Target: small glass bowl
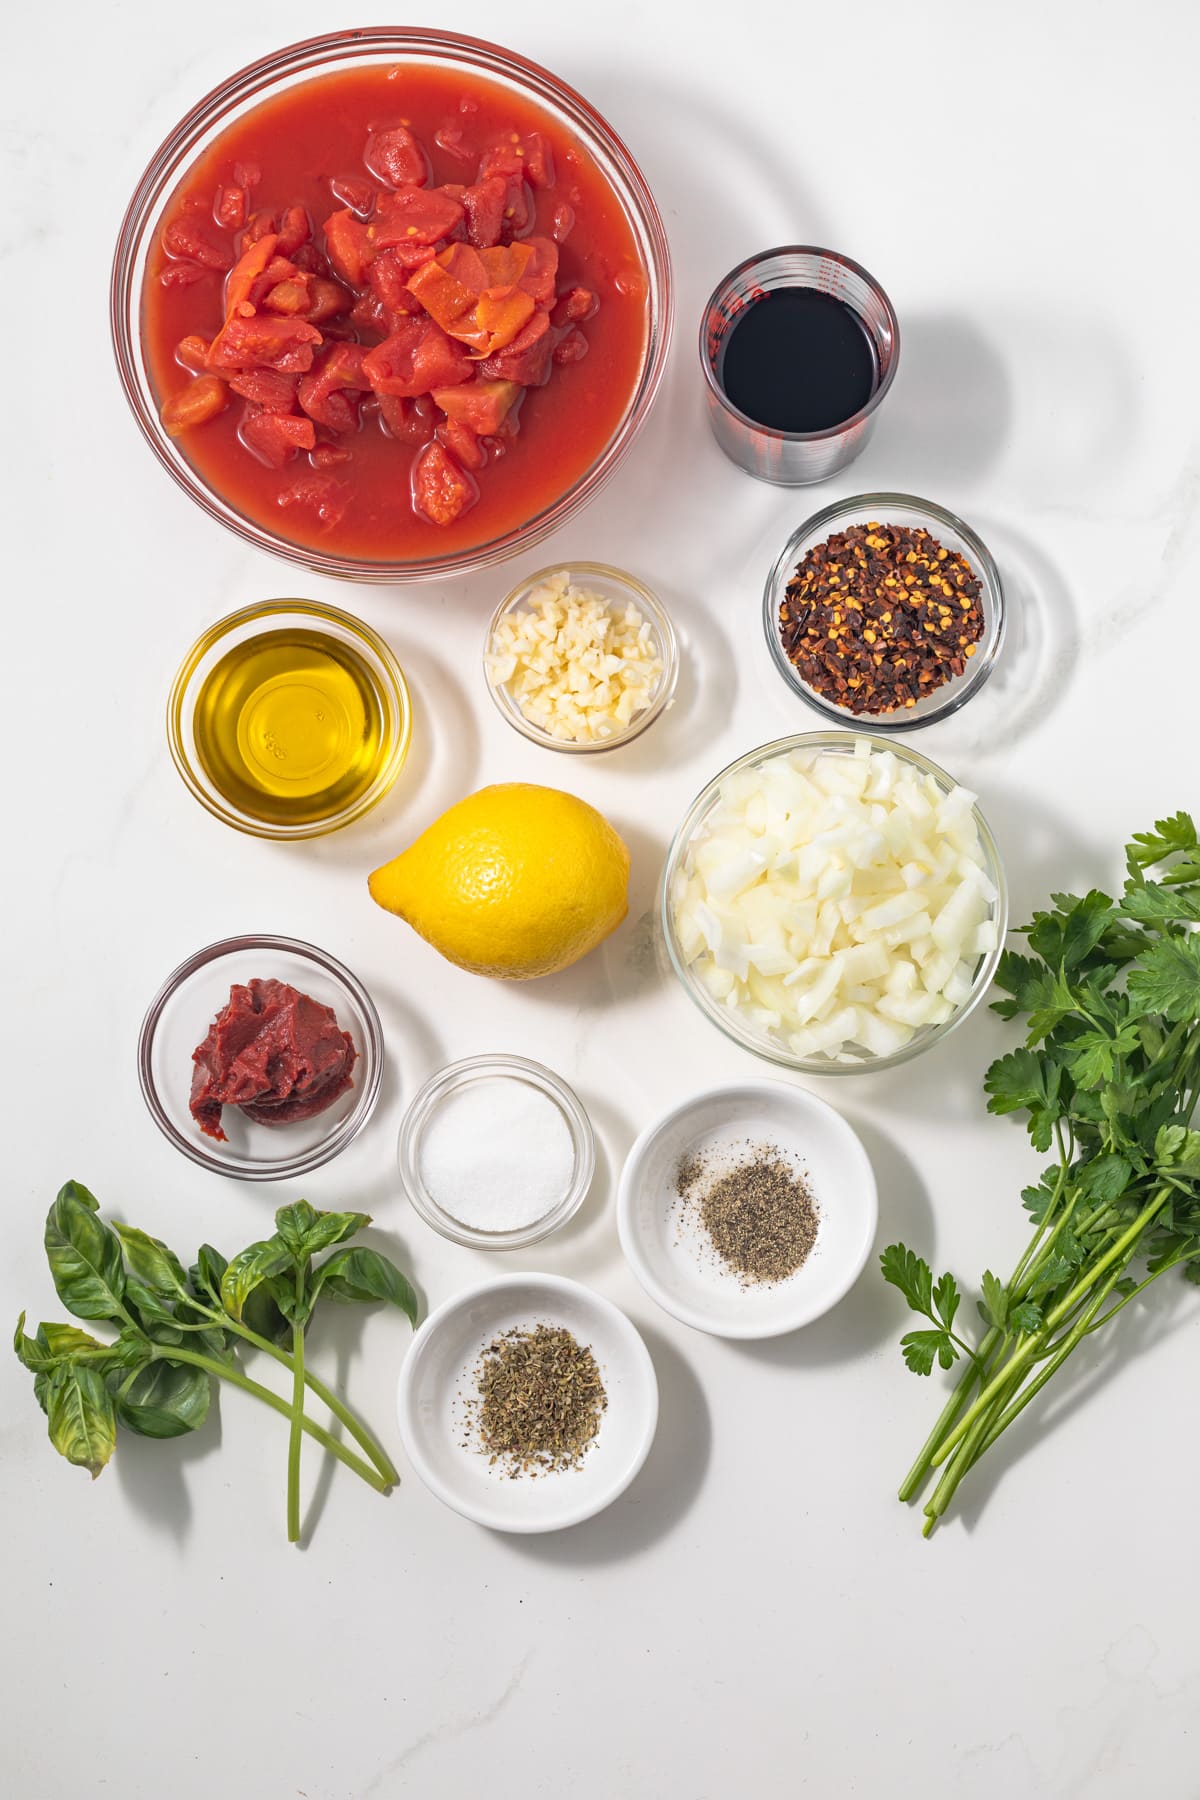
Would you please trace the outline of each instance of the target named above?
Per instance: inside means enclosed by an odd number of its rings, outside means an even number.
[[[954,514],[927,500],[900,493],[866,493],[839,500],[811,516],[790,536],[771,570],[764,589],[763,624],[773,662],[788,686],[825,718],[873,733],[894,733],[924,727],[959,710],[988,680],[1000,651],[1005,631],[1005,606],[1001,578],[993,557],[976,533]],[[948,550],[962,553],[980,582],[984,632],[964,671],[918,701],[913,708],[900,708],[890,714],[856,714],[818,694],[800,675],[783,648],[779,625],[779,612],[790,580],[807,553],[834,533],[872,522],[925,529]]]
[[[567,1222],[580,1207],[591,1185],[595,1168],[595,1141],[590,1119],[572,1089],[550,1070],[532,1060],[501,1054],[484,1054],[449,1064],[430,1078],[417,1094],[402,1121],[398,1144],[398,1161],[401,1180],[412,1206],[422,1219],[442,1236],[461,1245],[484,1250],[520,1249],[539,1241]],[[423,1134],[440,1105],[473,1082],[506,1077],[533,1085],[558,1106],[568,1126],[574,1149],[574,1173],[566,1194],[547,1214],[528,1225],[506,1232],[481,1231],[470,1227],[446,1211],[427,1190],[420,1173]]]
[[[374,1004],[359,980],[334,957],[304,942],[277,935],[244,935],[219,941],[195,953],[172,972],[151,1002],[142,1024],[138,1050],[140,1088],[152,1117],[167,1139],[189,1159],[216,1173],[247,1181],[271,1181],[301,1176],[329,1162],[351,1142],[370,1118],[380,1093],[384,1058],[383,1030]],[[193,1051],[205,1038],[213,1020],[229,1000],[231,986],[255,979],[280,979],[333,1010],[342,1029],[349,1032],[357,1051],[352,1086],[324,1111],[307,1120],[271,1127],[250,1120],[236,1107],[225,1107],[221,1121],[229,1142],[222,1143],[203,1134],[189,1111]]]
[[[672,324],[673,288],[668,245],[663,221],[641,171],[622,141],[587,99],[540,65],[501,46],[458,33],[423,28],[368,27],[338,30],[279,49],[231,75],[190,109],[158,148],[137,185],[121,225],[110,282],[110,322],[119,380],[138,427],[160,464],[195,504],[246,542],[325,575],[388,583],[464,574],[517,554],[548,535],[595,495],[622,461],[645,421],[665,371]],[[546,113],[603,176],[634,240],[646,283],[646,334],[641,363],[618,424],[586,469],[538,512],[491,539],[413,556],[371,559],[342,551],[332,530],[327,548],[301,543],[248,517],[190,464],[182,439],[166,434],[142,342],[142,289],[147,257],[171,197],[193,164],[225,129],[255,107],[313,77],[340,70],[405,67],[450,69],[472,83],[482,78],[501,93],[514,93]]]
[[[484,675],[488,690],[498,710],[511,726],[532,742],[555,751],[571,753],[595,753],[613,750],[636,739],[672,704],[679,673],[678,641],[671,620],[652,591],[632,574],[601,563],[585,561],[551,565],[524,579],[502,601],[489,623],[484,646]],[[506,686],[494,682],[487,664],[493,636],[503,617],[527,608],[530,597],[543,583],[560,574],[601,596],[610,605],[632,602],[651,628],[663,668],[648,707],[633,716],[624,730],[600,742],[577,742],[558,739],[527,719]]]
[[[868,732],[820,731],[780,739],[750,751],[723,770],[703,789],[684,818],[668,850],[659,896],[661,929],[673,971],[697,1008],[736,1044],[784,1068],[812,1075],[839,1076],[876,1072],[903,1064],[943,1039],[973,1011],[988,990],[1002,954],[1008,915],[1007,887],[998,847],[978,805],[971,811],[985,856],[984,870],[996,893],[991,915],[997,934],[996,946],[979,957],[970,994],[950,1018],[937,1025],[920,1027],[903,1047],[887,1055],[865,1055],[853,1061],[837,1061],[825,1056],[800,1056],[766,1030],[750,1024],[740,1013],[714,998],[698,979],[678,942],[672,897],[677,875],[685,865],[692,842],[719,799],[721,786],[733,775],[799,751],[829,751],[850,756],[861,739],[934,778],[945,792],[957,785],[948,773],[913,749]]]
[[[327,834],[362,816],[390,790],[405,762],[411,741],[412,720],[410,695],[402,669],[384,640],[367,625],[343,611],[314,602],[286,599],[249,606],[216,622],[192,646],[174,678],[167,704],[168,741],[173,761],[190,792],[214,816],[243,833],[274,840],[293,841]],[[221,793],[205,772],[194,738],[194,712],[200,693],[213,668],[232,648],[267,631],[292,627],[315,630],[350,647],[368,667],[391,747],[369,787],[344,809],[319,819],[289,823],[266,822],[245,811]]]

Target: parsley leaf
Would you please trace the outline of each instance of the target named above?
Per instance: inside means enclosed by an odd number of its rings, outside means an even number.
[[[1081,1173],[1078,1183],[1080,1192],[1097,1202],[1110,1203],[1122,1195],[1132,1179],[1132,1167],[1126,1156],[1116,1153],[1108,1153],[1095,1158],[1087,1164]]]
[[[912,1310],[932,1318],[932,1272],[928,1264],[905,1246],[898,1243],[886,1248],[881,1257],[881,1270],[885,1281],[898,1288]]]
[[[1169,1170],[1182,1174],[1200,1174],[1200,1133],[1177,1124],[1162,1126],[1157,1132],[1154,1144],[1154,1155],[1156,1164],[1160,1170]]]
[[[1048,1293],[1054,1290],[1073,1274],[1075,1265],[1067,1258],[1053,1253],[1043,1263],[1030,1285],[1029,1292],[1031,1296]]]
[[[1010,1330],[1031,1335],[1041,1323],[1043,1315],[1041,1306],[1035,1301],[1026,1299],[1010,1309],[1007,1322]]]
[[[936,1312],[947,1331],[951,1330],[960,1301],[960,1297],[956,1281],[949,1271],[942,1275],[933,1291],[933,1301]]]
[[[1192,854],[1200,850],[1196,827],[1189,813],[1181,811],[1170,818],[1157,821],[1153,833],[1136,833],[1127,849],[1131,861],[1141,868],[1156,866],[1176,854]]]
[[[911,1308],[929,1319],[936,1329],[911,1332],[900,1340],[905,1362],[914,1373],[929,1375],[936,1359],[943,1368],[950,1368],[960,1353],[953,1337],[953,1323],[961,1300],[955,1277],[949,1271],[943,1274],[934,1286],[932,1271],[927,1263],[901,1244],[893,1244],[882,1253],[880,1261],[884,1279],[900,1290]]]
[[[981,1284],[983,1297],[982,1309],[986,1318],[998,1329],[1004,1329],[1007,1320],[1009,1301],[1007,1291],[1001,1281],[989,1270],[984,1273]]]
[[[1131,971],[1127,986],[1130,1003],[1145,1012],[1159,1013],[1172,1022],[1191,1022],[1200,1016],[1200,934],[1159,940],[1151,944],[1142,957],[1140,966]]]
[[[1130,882],[1119,905],[1122,914],[1154,928],[1173,922],[1200,922],[1200,894],[1181,888],[1172,888],[1156,883],[1138,883]]]
[[[1059,1063],[1028,1048],[1014,1051],[992,1063],[985,1076],[984,1087],[989,1096],[988,1111],[998,1114],[1027,1110],[1029,1114],[1029,1132],[1035,1147],[1043,1151],[1049,1149],[1053,1135],[1053,1126],[1060,1113],[1059,1100],[1062,1070]]]
[[[1053,896],[1065,916],[1062,935],[1062,957],[1064,969],[1070,970],[1080,967],[1100,943],[1116,915],[1111,897],[1097,890],[1090,890],[1081,900],[1071,896]]]
[[[906,1365],[912,1372],[927,1376],[931,1373],[935,1358],[943,1369],[949,1369],[957,1359],[958,1350],[946,1332],[937,1330],[920,1330],[906,1334],[901,1340],[901,1348]]]
[[[992,1009],[1003,1018],[1012,1019],[1022,1012],[1030,1013],[1050,1003],[1055,987],[1055,973],[1039,960],[1006,950],[1001,956],[994,983],[1013,998],[992,1002]]]
[[[1136,1022],[1126,1021],[1115,1035],[1093,1029],[1087,1030],[1071,1040],[1067,1056],[1072,1079],[1079,1088],[1092,1089],[1112,1080],[1116,1071],[1116,1060],[1133,1054],[1138,1048],[1140,1039]]]
[[[1024,1188],[1021,1194],[1022,1203],[1035,1222],[1039,1224],[1046,1218],[1051,1210],[1059,1191],[1060,1170],[1057,1165],[1052,1165],[1043,1173],[1038,1184]]]

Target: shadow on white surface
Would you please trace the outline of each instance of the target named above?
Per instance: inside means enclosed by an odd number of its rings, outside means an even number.
[[[1004,450],[1010,431],[1013,411],[1011,378],[999,352],[969,316],[956,313],[911,313],[900,312],[901,355],[894,386],[881,407],[871,451],[872,461],[912,471],[905,479],[905,491],[924,492],[935,501],[942,499],[941,484],[948,484],[952,491],[986,475]]]
[[[929,730],[931,744],[954,740],[962,750],[975,755],[1002,755],[1022,736],[1042,728],[1061,704],[1070,689],[1080,663],[1081,630],[1071,590],[1064,576],[1041,546],[1009,523],[972,513],[970,518],[996,559],[1004,589],[1007,611],[1006,638],[990,678],[960,714]]]
[[[565,1568],[600,1567],[640,1555],[677,1525],[699,1493],[711,1453],[711,1427],[708,1405],[698,1379],[679,1351],[661,1333],[638,1322],[638,1329],[653,1359],[659,1390],[659,1411],[656,1435],[646,1463],[629,1489],[608,1510],[570,1529],[538,1536],[494,1535],[497,1545],[538,1562]]]
[[[112,1465],[133,1511],[153,1530],[184,1545],[191,1533],[193,1505],[186,1474],[191,1465],[220,1450],[222,1435],[221,1404],[225,1396],[215,1392],[206,1421],[198,1431],[174,1439],[153,1440],[122,1429]]]
[[[480,734],[475,712],[461,682],[425,646],[407,643],[394,631],[388,635],[407,678],[412,698],[413,730],[409,756],[390,799],[393,820],[411,805],[419,810],[421,824],[433,819],[478,786],[481,747]],[[479,625],[479,668],[469,669],[476,693],[482,685],[483,624]]]
[[[380,1016],[385,1046],[385,1056],[380,1094],[372,1129],[378,1129],[383,1118],[398,1120],[400,1114],[412,1101],[419,1086],[448,1060],[443,1043],[424,1017],[409,1004],[407,997],[402,999],[391,982],[371,974],[371,993]],[[406,1091],[401,1074],[402,1064],[414,1073],[415,1085]],[[393,1168],[395,1147],[392,1143]]]
[[[736,663],[729,639],[714,619],[697,605],[693,597],[660,582],[656,591],[676,627],[680,653],[679,677],[675,695],[666,712],[638,739],[605,757],[603,769],[624,778],[640,779],[683,766],[706,754],[709,745],[719,740],[733,719],[738,692]]]
[[[367,1316],[383,1310],[380,1306],[325,1306],[309,1331],[305,1347],[315,1372],[353,1408],[354,1402],[349,1392],[351,1370],[361,1351],[362,1335]],[[318,1474],[302,1515],[300,1549],[307,1549],[320,1523],[338,1470],[336,1459],[306,1438],[302,1449],[306,1465],[315,1457],[319,1460]],[[396,1233],[371,1226],[356,1240],[390,1258],[408,1277],[418,1295],[418,1320],[423,1320],[429,1309],[427,1297],[413,1274],[413,1257],[405,1240]],[[325,1409],[310,1396],[309,1408],[336,1439],[361,1454],[337,1419],[326,1415]],[[369,1195],[361,1203],[369,1213],[373,1209]],[[345,1470],[339,1471],[344,1479],[358,1479]],[[388,1435],[375,1432],[386,1444]]]

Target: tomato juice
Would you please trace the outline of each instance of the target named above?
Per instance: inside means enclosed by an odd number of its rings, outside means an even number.
[[[165,208],[144,276],[140,326],[146,367],[166,425],[200,478],[247,519],[292,542],[364,561],[401,561],[462,552],[504,536],[541,514],[586,473],[618,429],[642,376],[649,344],[649,283],[633,231],[611,183],[567,127],[531,100],[471,73],[420,65],[346,69],[303,81],[231,122],[191,166]]]

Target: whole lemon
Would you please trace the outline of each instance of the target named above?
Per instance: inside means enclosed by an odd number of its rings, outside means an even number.
[[[570,794],[537,785],[512,782],[483,788],[448,809],[409,848],[369,876],[369,890],[377,904],[403,918],[447,959],[472,972],[500,978],[527,979],[561,971],[589,952],[616,928],[627,913],[629,854],[621,838],[597,810]]]

